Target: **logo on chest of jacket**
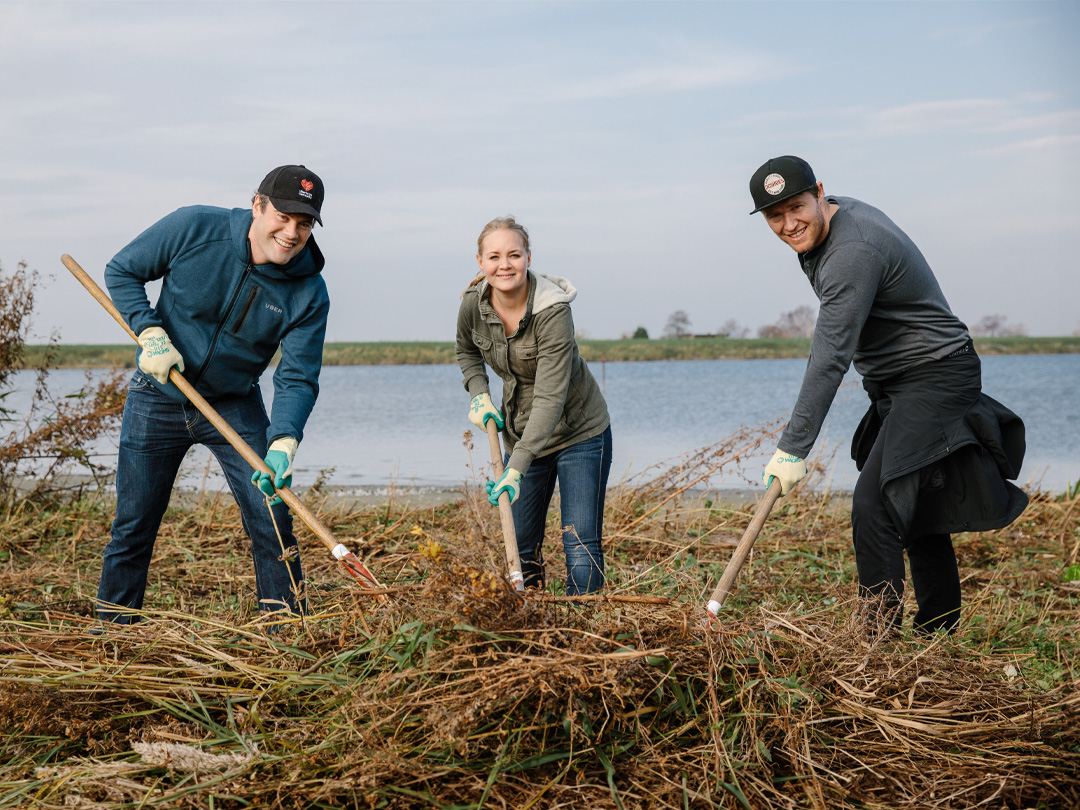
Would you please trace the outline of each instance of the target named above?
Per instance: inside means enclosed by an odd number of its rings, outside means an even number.
[[[278,314],[283,314],[283,309],[279,307],[269,303],[264,303],[264,307]]]

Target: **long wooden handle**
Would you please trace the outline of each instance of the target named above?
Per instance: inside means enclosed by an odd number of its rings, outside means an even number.
[[[516,531],[513,520],[509,494],[504,491],[499,497],[499,507],[503,533],[505,551],[509,572],[509,577],[516,590],[521,591],[525,590],[516,537]],[[504,474],[504,467],[502,459],[502,450],[497,427],[493,418],[486,421],[487,432],[492,460],[496,481]]]
[[[730,593],[735,580],[750,552],[766,520],[781,492],[780,481],[774,476],[770,485],[735,550],[719,582],[713,592],[707,606],[707,610],[710,616],[715,617]]]
[[[277,488],[277,494],[346,568],[363,586],[370,588],[382,588],[373,574],[360,562],[300,500],[288,487]],[[182,375],[174,366],[169,372],[169,379],[219,431],[229,443],[255,470],[273,475],[272,471],[265,462]],[[63,263],[82,285],[112,316],[137,344],[138,338],[121,315],[110,298],[70,255],[65,254],[60,258]]]

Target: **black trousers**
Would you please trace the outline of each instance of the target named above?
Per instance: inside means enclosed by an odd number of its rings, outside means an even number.
[[[902,600],[905,582],[905,546],[883,500],[880,487],[884,431],[880,431],[862,470],[853,494],[852,519],[854,547],[861,595],[873,602],[868,607],[882,612],[874,618],[888,627],[898,628],[902,620]],[[918,609],[914,619],[914,630],[925,633],[941,629],[953,632],[959,620],[961,600],[960,579],[950,534],[931,534],[907,540],[906,549]],[[932,475],[931,468],[921,474]]]

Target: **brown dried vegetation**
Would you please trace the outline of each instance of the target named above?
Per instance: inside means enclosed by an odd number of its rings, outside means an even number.
[[[93,378],[88,373],[86,386],[77,393],[58,398],[48,390],[47,379],[58,349],[58,336],[53,334],[45,348],[37,347],[35,364],[29,365],[26,341],[31,334],[34,301],[38,283],[38,275],[21,262],[10,276],[0,267],[0,431],[5,435],[0,450],[0,497],[10,498],[22,489],[21,495],[30,499],[44,494],[53,495],[69,486],[62,474],[75,470],[99,484],[107,473],[107,466],[98,462],[89,450],[96,439],[118,425],[124,402],[123,373],[119,368]],[[34,372],[34,384],[28,407],[20,408],[19,419],[4,404],[12,386],[14,373],[21,370]]]
[[[163,807],[838,808],[1073,808],[1080,805],[1080,694],[1075,663],[1079,590],[1060,575],[1080,554],[1080,513],[1075,496],[1036,495],[1028,512],[1007,531],[957,536],[966,601],[962,632],[952,638],[875,637],[864,635],[855,610],[849,527],[843,497],[809,487],[779,502],[715,630],[702,629],[703,605],[755,506],[713,503],[693,491],[737,469],[742,458],[770,436],[771,426],[737,436],[614,489],[606,517],[608,596],[668,596],[668,604],[521,598],[503,581],[498,517],[470,484],[455,503],[419,509],[393,498],[379,508],[361,508],[319,494],[308,500],[329,527],[345,541],[393,592],[387,606],[364,595],[314,540],[302,537],[312,614],[270,634],[254,610],[253,577],[236,507],[210,492],[190,509],[170,511],[158,541],[143,624],[94,635],[90,607],[112,507],[106,499],[86,497],[51,515],[9,509],[3,526],[0,619],[0,807]],[[551,549],[549,578],[559,581],[561,553]]]

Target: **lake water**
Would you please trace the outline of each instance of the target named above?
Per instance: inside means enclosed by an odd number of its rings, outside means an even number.
[[[301,488],[327,470],[331,484],[362,494],[378,494],[387,487],[456,487],[473,478],[463,437],[472,427],[466,416],[469,398],[456,365],[334,366],[322,370],[320,395],[295,462],[294,483]],[[614,441],[613,481],[728,437],[743,428],[757,426],[783,416],[795,401],[805,366],[803,359],[591,363],[590,368],[603,385],[611,416]],[[1026,423],[1028,451],[1019,483],[1058,492],[1080,478],[1080,355],[983,357],[984,391],[1018,413]],[[840,389],[813,455],[822,458],[835,452],[830,474],[833,488],[851,489],[857,474],[848,452],[851,436],[869,402],[853,371]],[[210,456],[203,448],[195,448],[185,462],[181,483],[201,487]],[[54,393],[75,391],[86,381],[83,370],[58,370],[49,375]],[[17,412],[24,406],[33,377],[23,371],[15,377],[17,389],[3,403]],[[478,468],[490,462],[485,434],[474,439],[472,457]],[[733,473],[711,482],[717,488],[746,488],[747,480]],[[755,477],[775,447],[771,443],[761,457],[749,460],[744,469]],[[271,369],[261,383],[269,408],[272,397]],[[223,482],[213,462],[207,486],[219,488]],[[95,449],[102,453],[115,453],[115,438]],[[498,401],[498,380],[493,378],[493,397]]]

